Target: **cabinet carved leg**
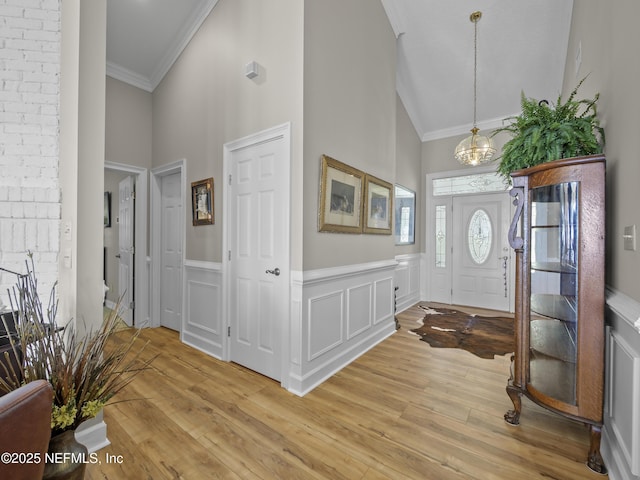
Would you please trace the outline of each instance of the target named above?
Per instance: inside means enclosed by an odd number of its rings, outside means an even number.
[[[506,422],[512,425],[519,425],[519,419],[521,411],[521,404],[522,390],[519,388],[509,384],[506,388],[507,393],[509,396],[514,406],[514,410],[510,410],[505,413],[504,418]]]
[[[588,467],[595,472],[601,474],[606,474],[607,472],[604,462],[600,453],[601,433],[601,426],[597,425],[590,425],[590,446],[587,464]]]

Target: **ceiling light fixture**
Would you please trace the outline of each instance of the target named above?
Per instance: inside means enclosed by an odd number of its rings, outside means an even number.
[[[477,83],[477,24],[483,15],[479,10],[470,14],[470,21],[474,23],[474,94],[473,127],[471,130],[472,135],[466,138],[459,143],[455,150],[455,157],[461,164],[465,165],[474,166],[489,162],[496,151],[490,138],[485,136],[478,135],[479,130],[476,123]]]

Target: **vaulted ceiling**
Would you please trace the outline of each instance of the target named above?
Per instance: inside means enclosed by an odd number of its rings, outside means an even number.
[[[482,19],[478,22],[477,51],[477,123],[481,130],[499,127],[505,117],[519,113],[521,91],[530,97],[555,101],[561,90],[565,63],[569,55],[579,67],[580,52],[567,52],[573,0],[411,0],[381,0],[398,41],[397,90],[420,137],[424,141],[467,133],[473,126],[474,26],[469,17],[473,11],[482,11]],[[107,0],[107,74],[150,92],[156,87],[218,0]]]

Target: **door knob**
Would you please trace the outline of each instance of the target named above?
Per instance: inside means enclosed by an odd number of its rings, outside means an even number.
[[[270,274],[274,274],[272,275],[279,276],[280,274],[280,269],[278,268],[276,268],[272,270],[266,270],[265,273]]]

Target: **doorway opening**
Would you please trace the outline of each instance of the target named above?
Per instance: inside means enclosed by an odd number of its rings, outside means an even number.
[[[104,256],[103,260],[105,283],[108,288],[106,306],[115,308],[124,287],[129,297],[125,305],[120,305],[130,311],[123,316],[130,326],[143,327],[149,325],[149,271],[147,259],[147,225],[148,193],[147,186],[148,170],[144,168],[111,162],[105,162],[105,192],[110,192],[111,228],[105,226],[105,232],[103,237],[104,245]],[[124,178],[130,178],[132,187],[136,197],[134,209],[128,213],[132,221],[129,227],[132,234],[132,242],[129,252],[131,256],[129,266],[130,271],[126,275],[128,287],[119,284],[124,281],[121,277],[120,260],[122,256],[119,249],[120,212],[119,214],[120,195],[118,185]]]

